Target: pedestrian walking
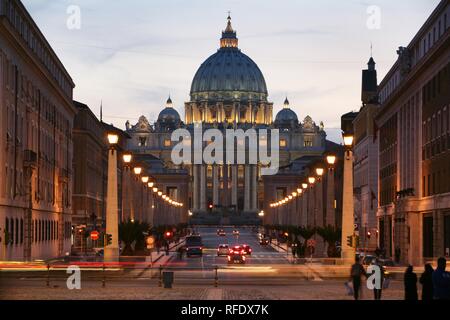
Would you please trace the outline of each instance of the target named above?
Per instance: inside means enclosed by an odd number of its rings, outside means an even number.
[[[417,285],[417,276],[413,271],[413,266],[409,265],[404,275],[404,284],[405,296],[405,300],[418,300]]]
[[[437,260],[438,265],[437,269],[433,273],[432,277],[433,283],[433,287],[434,299],[439,300],[450,300],[450,273],[445,271],[446,269],[446,259],[442,257]]]
[[[422,286],[422,300],[432,300],[433,298],[433,283],[432,276],[434,271],[431,265],[432,264],[425,264],[425,269],[420,278],[420,282]]]
[[[354,298],[355,300],[359,300],[361,284],[361,277],[364,276],[367,278],[367,274],[364,268],[360,262],[360,259],[357,255],[355,259],[355,264],[352,265],[351,270],[351,277],[350,277],[353,284],[353,292]]]

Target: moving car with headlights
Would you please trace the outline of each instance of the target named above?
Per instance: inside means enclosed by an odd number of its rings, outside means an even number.
[[[226,234],[224,230],[222,229],[218,229],[217,231],[217,235],[220,236],[226,236]]]
[[[218,247],[217,252],[217,256],[227,256],[229,254],[230,250],[229,245],[227,244],[220,244]]]
[[[202,256],[203,250],[203,245],[201,236],[196,235],[193,235],[186,237],[185,248],[186,256],[188,257],[196,255],[198,255]]]
[[[235,230],[237,229],[233,230],[233,235],[238,236],[240,234],[239,230]]]
[[[246,255],[251,255],[252,253],[252,249],[248,244],[244,244],[243,246],[242,244],[242,250],[245,256]]]
[[[270,241],[271,240],[267,237],[263,237],[265,238],[261,238],[259,241],[259,244],[263,246],[269,245]]]
[[[231,264],[245,264],[246,260],[246,258],[243,250],[241,246],[234,246],[229,252],[228,257],[227,255],[228,263]]]

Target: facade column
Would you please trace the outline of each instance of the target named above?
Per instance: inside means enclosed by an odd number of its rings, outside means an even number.
[[[251,211],[255,211],[255,213],[258,209],[258,201],[257,197],[258,183],[258,178],[257,165],[252,165],[251,168],[252,172],[251,183],[252,184],[251,189],[252,194],[251,197],[252,200],[251,205]]]
[[[214,164],[212,169],[213,171],[213,205],[215,206],[219,205],[219,166]]]
[[[236,165],[232,165],[231,169],[232,171],[232,186],[231,203],[236,209],[237,211],[237,202],[238,176],[238,166]]]
[[[200,182],[199,175],[199,165],[195,165],[194,163],[193,168],[193,188],[192,193],[193,211],[195,212],[199,210],[199,186]]]
[[[201,211],[205,212],[207,208],[205,207],[207,206],[206,201],[206,189],[207,185],[206,172],[206,165],[201,165],[200,168],[200,211]]]
[[[245,179],[244,186],[245,190],[244,195],[244,212],[248,212],[250,209],[251,200],[250,195],[251,197],[250,188],[250,174],[251,174],[249,165],[245,165],[244,168],[244,173]]]
[[[229,166],[226,164],[224,164],[223,167],[223,201],[222,205],[226,206],[227,208],[229,205],[229,176],[228,171]]]
[[[326,209],[326,213],[325,222],[326,226],[331,225],[331,226],[335,226],[336,225],[335,216],[336,216],[335,211],[335,201],[334,178],[335,172],[333,168],[328,169],[327,182],[327,190]]]

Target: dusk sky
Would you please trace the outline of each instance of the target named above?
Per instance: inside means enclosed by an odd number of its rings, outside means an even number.
[[[125,1],[87,0],[56,1],[40,0],[23,0],[25,5],[71,75],[76,85],[74,99],[88,104],[97,116],[103,100],[103,120],[123,128],[127,119],[133,124],[144,114],[151,123],[155,121],[170,92],[175,107],[184,120],[184,102],[188,101],[191,82],[200,64],[218,49],[221,32],[226,26],[227,10],[231,11],[232,23],[239,39],[239,48],[256,62],[264,74],[269,93],[269,100],[274,102],[274,116],[281,107],[286,94],[291,102],[291,106],[302,120],[308,114],[318,123],[322,120],[331,140],[339,141],[340,115],[360,108],[361,71],[369,60],[371,41],[380,81],[395,61],[398,47],[407,45],[439,2],[438,0],[363,1],[351,0],[284,1],[250,0],[240,1],[182,0],[129,0]],[[67,8],[71,5],[79,6],[81,14],[81,28],[70,30],[67,26]],[[378,6],[380,10],[380,29],[368,29],[367,22],[371,15],[366,12],[370,6]]]

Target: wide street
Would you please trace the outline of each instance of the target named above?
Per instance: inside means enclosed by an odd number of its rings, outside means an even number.
[[[223,227],[227,236],[217,236],[217,227],[201,227],[194,229],[203,237],[204,253],[202,257],[184,257],[180,259],[174,250],[167,256],[163,256],[152,266],[147,262],[128,263],[118,268],[108,268],[103,272],[100,266],[82,265],[81,282],[82,290],[68,290],[66,282],[69,275],[65,272],[68,266],[77,262],[55,265],[48,274],[45,268],[38,269],[17,265],[11,270],[3,269],[0,275],[0,298],[5,299],[183,299],[351,299],[346,294],[344,283],[348,278],[348,266],[327,266],[316,263],[292,264],[283,250],[279,252],[271,246],[260,246],[255,231],[250,228],[239,228],[239,237],[233,235],[234,227]],[[226,257],[217,257],[217,248],[219,244],[249,244],[254,252],[248,257],[245,265],[228,265]],[[392,281],[391,288],[386,291],[386,298],[395,299],[401,298],[402,286],[400,281]],[[174,272],[173,290],[164,289],[160,280],[160,274],[167,271]],[[372,297],[371,293],[365,288],[367,300]]]
[[[214,266],[227,266],[227,256],[217,256],[217,249],[220,244],[226,244],[230,246],[241,245],[245,244],[249,245],[253,250],[252,254],[247,256],[246,267],[258,265],[279,265],[288,264],[286,254],[279,253],[270,246],[261,246],[258,241],[257,234],[249,228],[234,228],[230,226],[226,227],[203,227],[195,228],[202,238],[204,246],[204,252],[202,257],[184,257],[182,261],[176,260],[167,265],[176,265],[181,267],[196,268],[210,268]],[[217,228],[224,229],[226,236],[217,236]],[[240,235],[233,235],[233,230],[238,230]]]

